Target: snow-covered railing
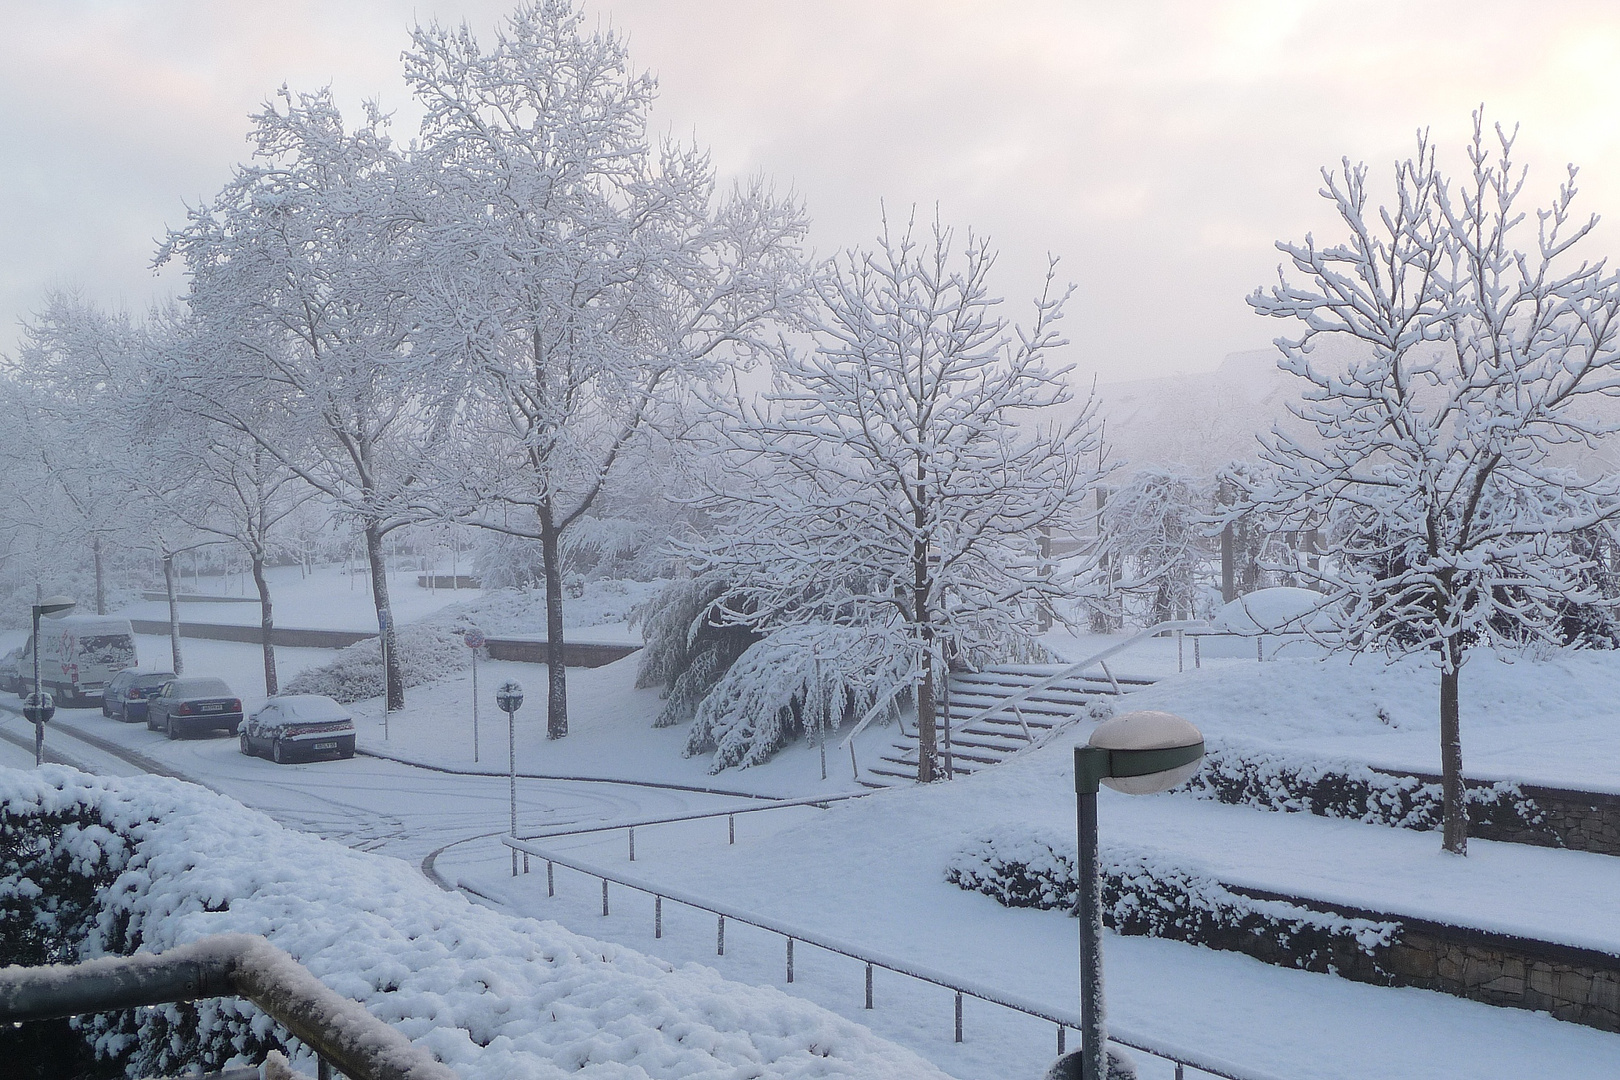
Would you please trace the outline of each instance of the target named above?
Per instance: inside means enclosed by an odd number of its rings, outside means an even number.
[[[216,935],[158,954],[100,958],[77,964],[0,968],[0,1025],[214,997],[239,996],[248,999],[318,1054],[325,1077],[328,1062],[352,1080],[458,1080],[455,1073],[359,1004],[332,991],[289,955],[262,938],[244,934]]]
[[[663,900],[716,916],[716,955],[724,955],[726,921],[754,927],[785,938],[785,982],[795,982],[794,945],[800,943],[865,963],[865,1009],[875,1008],[874,974],[879,968],[954,992],[954,1042],[964,1042],[963,1001],[970,998],[997,1005],[1056,1025],[1057,1055],[1065,1053],[1067,1029],[1080,1030],[1081,1014],[1052,1007],[1024,997],[810,931],[744,909],[719,904],[687,892],[607,870],[539,846],[528,840],[502,835],[501,842],[523,854],[526,873],[530,856],[546,861],[548,896],[555,896],[555,866],[560,865],[601,882],[603,917],[610,915],[610,883],[654,897],[654,938],[663,938]],[[1245,1069],[1221,1059],[1197,1054],[1165,1041],[1126,1031],[1110,1023],[1109,1038],[1118,1044],[1173,1064],[1178,1080],[1187,1069],[1228,1080],[1279,1080],[1272,1075]],[[493,901],[469,883],[460,881],[458,887]]]
[[[756,805],[670,816],[619,821],[532,833],[520,839],[534,841],[622,830],[627,831],[629,860],[635,861],[635,829],[640,828],[721,817],[728,817],[728,843],[734,844],[736,836],[735,817],[739,814],[755,813],[791,807],[808,806],[824,807],[828,803],[863,797],[874,793],[868,790],[835,795],[814,796],[782,800],[773,800]]]

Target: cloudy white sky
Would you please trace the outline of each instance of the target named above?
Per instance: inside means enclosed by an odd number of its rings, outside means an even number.
[[[1473,106],[1522,125],[1521,149],[1537,193],[1553,191],[1568,160],[1581,164],[1585,207],[1620,218],[1620,4],[1517,0],[1340,0],[1336,2],[832,0],[596,0],[587,10],[629,34],[635,62],[660,76],[659,130],[698,136],[726,174],[763,173],[801,193],[815,220],[815,246],[825,254],[873,235],[881,208],[938,207],[945,221],[990,233],[1002,250],[1002,289],[1011,301],[1030,294],[1049,250],[1080,289],[1068,318],[1069,360],[1107,381],[1213,367],[1226,352],[1265,346],[1277,330],[1248,312],[1242,297],[1275,275],[1274,239],[1333,234],[1317,195],[1319,167],[1347,155],[1382,168],[1411,149],[1415,129],[1430,126],[1447,160],[1457,164]],[[0,0],[0,352],[15,348],[16,326],[49,287],[75,287],[99,301],[138,309],[177,287],[148,268],[156,237],[219,187],[245,152],[246,114],[284,82],[299,90],[331,83],[349,108],[370,97],[398,113],[401,136],[414,126],[397,61],[413,20],[466,21],[485,34],[514,0],[147,0]],[[1608,255],[1620,233],[1605,226],[1594,248]]]

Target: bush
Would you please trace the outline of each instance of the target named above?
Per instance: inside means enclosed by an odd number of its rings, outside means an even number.
[[[51,765],[41,769],[0,771],[0,941],[28,942],[44,931],[53,943],[46,955],[71,960],[165,950],[217,933],[256,933],[290,954],[336,993],[353,999],[431,1052],[465,1080],[517,1077],[748,1076],[768,1080],[834,1075],[854,1080],[944,1076],[919,1058],[820,1008],[769,988],[742,986],[694,964],[676,969],[632,950],[578,936],[552,922],[509,917],[433,887],[410,865],[289,830],[223,796],[164,777],[105,778]],[[271,1048],[288,1050],[303,1073],[315,1075],[313,1056],[250,1002],[225,996],[81,1019],[81,1046],[132,1077],[169,1076],[261,1060]],[[40,918],[39,889],[61,899],[55,920]],[[5,1076],[18,1075],[17,1059],[5,1058]]]
[[[1438,829],[1443,817],[1441,785],[1425,778],[1377,771],[1357,762],[1298,758],[1273,750],[1227,745],[1211,745],[1198,772],[1186,783],[1186,790],[1199,797],[1275,811],[1297,812],[1423,831]],[[1514,784],[1473,782],[1465,791],[1470,819],[1477,825],[1524,830],[1542,835],[1549,846],[1563,846],[1554,833],[1545,826],[1545,813]]]
[[[1101,856],[1103,920],[1122,935],[1159,937],[1249,954],[1271,963],[1319,972],[1351,973],[1360,980],[1393,984],[1394,977],[1381,962],[1385,951],[1399,939],[1400,924],[1321,912],[1281,900],[1257,899],[1234,892],[1212,876],[1174,865],[1144,850],[1110,850]],[[1073,911],[1078,891],[1075,846],[1071,838],[1051,832],[1009,827],[980,838],[956,854],[946,868],[946,879],[962,888],[990,895],[1006,906]]]
[[[281,688],[283,694],[322,694],[345,704],[382,696],[385,691],[380,639],[370,638],[339,650],[333,660],[324,665],[305,671]],[[468,667],[471,662],[470,651],[448,626],[413,624],[395,629],[402,678],[406,687],[437,681]]]

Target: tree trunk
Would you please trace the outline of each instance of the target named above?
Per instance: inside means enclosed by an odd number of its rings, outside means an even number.
[[[169,618],[169,628],[171,645],[172,669],[176,676],[183,674],[183,664],[180,641],[180,632],[174,560],[174,553],[164,554],[162,561],[164,570]]]
[[[1443,850],[1463,856],[1467,854],[1468,822],[1460,741],[1459,680],[1462,652],[1461,645],[1454,640],[1444,646],[1446,654],[1440,681],[1440,723],[1443,811]]]
[[[106,615],[104,566],[101,537],[97,536],[92,538],[92,548],[94,569],[96,610],[98,615]]]
[[[559,533],[556,527],[551,501],[548,497],[542,504],[539,511],[547,616],[547,662],[548,670],[547,737],[554,740],[568,734],[566,678],[564,659],[563,594]]]
[[[403,682],[398,655],[396,630],[391,613],[383,550],[383,533],[375,523],[369,523],[365,531],[366,550],[376,611],[378,616],[380,639],[384,652],[385,710],[392,711],[403,708],[405,701]]]
[[[919,459],[916,468],[917,490],[914,505],[914,524],[917,531],[913,546],[913,617],[918,628],[922,651],[922,674],[917,693],[918,757],[918,783],[933,782],[937,774],[937,751],[934,670],[932,643],[930,580],[928,562],[928,547],[923,531],[927,524],[927,494],[924,484],[926,476],[924,463]]]
[[[1232,522],[1227,522],[1222,528],[1220,549],[1221,555],[1221,586],[1223,603],[1229,603],[1236,598],[1236,563],[1234,539],[1234,528]]]
[[[263,657],[266,695],[273,696],[279,693],[273,641],[273,624],[272,603],[269,588],[264,573],[263,553],[256,551],[252,553],[252,572],[259,594],[261,609],[261,641]]]

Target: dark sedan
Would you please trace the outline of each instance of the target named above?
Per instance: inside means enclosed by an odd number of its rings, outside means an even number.
[[[355,730],[350,711],[329,697],[317,695],[288,695],[270,698],[262,709],[251,717],[240,733],[241,752],[250,756],[265,755],[278,763],[325,758],[352,758],[355,748]]]
[[[208,729],[224,729],[235,736],[242,721],[242,704],[222,679],[208,677],[196,678],[173,678],[165,684],[160,692],[149,699],[146,721],[148,729],[164,731],[171,740]]]
[[[149,700],[159,693],[164,684],[178,677],[172,672],[142,672],[132,669],[127,669],[116,674],[106,687],[103,695],[102,708],[103,715],[126,723],[141,722],[147,718]]]

